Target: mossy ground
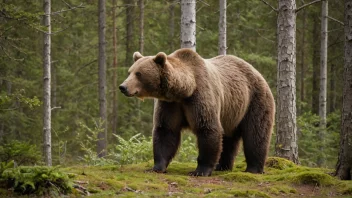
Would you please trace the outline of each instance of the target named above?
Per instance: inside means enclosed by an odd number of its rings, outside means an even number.
[[[245,168],[245,163],[244,159],[240,157],[236,162],[234,170],[226,172],[213,172],[212,177],[191,177],[186,174],[191,171],[196,167],[196,163],[184,163],[172,162],[170,165],[166,174],[162,174],[143,172],[154,164],[150,162],[135,165],[117,166],[101,166],[96,167],[78,166],[62,168],[60,170],[69,174],[73,182],[74,181],[88,182],[81,185],[88,189],[92,197],[164,197],[168,196],[177,197],[277,197],[352,197],[352,181],[341,181],[329,175],[333,170],[327,169],[311,168],[302,166],[298,166],[286,160],[278,158],[269,158],[265,170],[265,174],[252,174],[243,172]],[[73,190],[72,194],[68,195],[70,197],[80,196],[78,191]]]

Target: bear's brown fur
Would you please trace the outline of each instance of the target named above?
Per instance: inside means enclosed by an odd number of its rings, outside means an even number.
[[[198,163],[197,169],[189,174],[195,176],[210,176],[214,168],[219,171],[232,169],[235,156],[237,152],[240,140],[242,139],[247,165],[246,172],[262,173],[269,146],[274,121],[275,107],[273,96],[268,85],[260,73],[248,63],[237,57],[229,55],[216,57],[211,59],[204,59],[195,52],[189,49],[180,49],[169,55],[160,52],[155,56],[143,56],[137,52],[133,55],[135,62],[129,70],[129,76],[120,86],[121,91],[127,96],[146,97],[155,98],[153,138],[154,166],[152,171],[159,172],[165,172],[167,167],[176,153],[180,143],[182,129],[188,128],[192,130],[197,137],[199,155],[197,159]]]

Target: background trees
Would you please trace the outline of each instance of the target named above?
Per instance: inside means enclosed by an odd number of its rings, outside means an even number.
[[[58,108],[52,111],[52,148],[53,164],[78,162],[87,151],[81,149],[83,144],[92,136],[95,147],[96,132],[103,129],[99,118],[98,81],[98,58],[99,40],[97,28],[99,10],[98,1],[88,0],[52,1],[51,9],[55,12],[65,9],[70,9],[83,3],[84,9],[77,9],[52,15],[52,53],[52,102]],[[16,140],[42,148],[42,119],[43,99],[42,66],[43,38],[37,35],[45,30],[41,22],[43,10],[41,2],[33,1],[20,0],[0,2],[0,87],[0,145]],[[133,52],[140,50],[138,39],[139,28],[142,12],[135,11],[141,4],[136,1],[116,1],[116,5],[111,1],[106,1],[106,80],[107,119],[112,121],[107,123],[107,138],[109,142],[107,150],[115,149],[119,142],[112,134],[113,132],[125,138],[129,138],[138,133],[151,136],[153,101],[149,100],[140,103],[140,110],[136,110],[137,100],[124,97],[113,87],[127,76],[127,68],[131,65]],[[299,12],[296,19],[297,66],[297,80],[294,84],[291,71],[290,83],[292,91],[297,90],[295,103],[291,98],[291,106],[296,104],[299,108],[297,115],[297,142],[301,164],[316,166],[320,142],[318,136],[320,119],[318,115],[319,103],[321,3],[316,3]],[[264,75],[277,99],[279,92],[276,87],[278,79],[276,30],[278,14],[260,1],[227,1],[227,53],[241,57],[250,63]],[[322,166],[335,167],[339,147],[340,115],[342,108],[343,41],[344,33],[341,24],[329,19],[329,30],[327,52],[327,81],[329,85],[327,92],[327,106],[335,106],[327,114],[327,119],[324,152],[326,159]],[[181,35],[181,3],[174,0],[156,1],[144,0],[144,55],[154,55],[161,50],[169,54],[179,47]],[[197,3],[194,28],[197,33],[197,52],[206,59],[218,55],[220,6],[218,0],[206,0]],[[343,21],[343,1],[329,1],[329,16],[339,21]],[[274,155],[276,133],[274,133],[271,150]],[[298,8],[309,2],[295,1]],[[275,5],[278,0],[267,0],[268,4]],[[285,47],[280,52],[287,52]],[[280,62],[286,62],[284,57]],[[114,108],[113,101],[117,101]],[[114,34],[116,38],[113,43]]]
[[[340,178],[346,180],[351,180],[352,176],[352,121],[352,0],[345,0],[344,13],[344,30],[345,36],[344,57],[345,61],[344,66],[343,80],[344,78],[343,94],[342,123],[341,132],[340,148],[338,160],[336,167],[336,171],[335,175]]]

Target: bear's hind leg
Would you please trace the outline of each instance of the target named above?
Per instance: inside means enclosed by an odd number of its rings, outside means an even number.
[[[244,119],[241,121],[240,126],[243,142],[244,152],[246,160],[247,165],[246,172],[257,173],[264,173],[264,166],[267,155],[269,148],[270,142],[274,119],[274,104],[273,99],[270,98],[262,99],[254,98],[246,114]],[[264,100],[267,104],[262,104]]]
[[[240,142],[240,138],[239,131],[237,131],[234,133],[236,134],[231,137],[229,137],[224,135],[222,141],[222,151],[219,162],[216,167],[215,170],[216,171],[225,171],[232,170],[234,164],[234,160],[237,154],[239,148]]]

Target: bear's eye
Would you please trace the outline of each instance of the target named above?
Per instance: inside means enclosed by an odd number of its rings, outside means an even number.
[[[141,77],[141,73],[140,72],[136,72],[136,76],[139,77]]]

